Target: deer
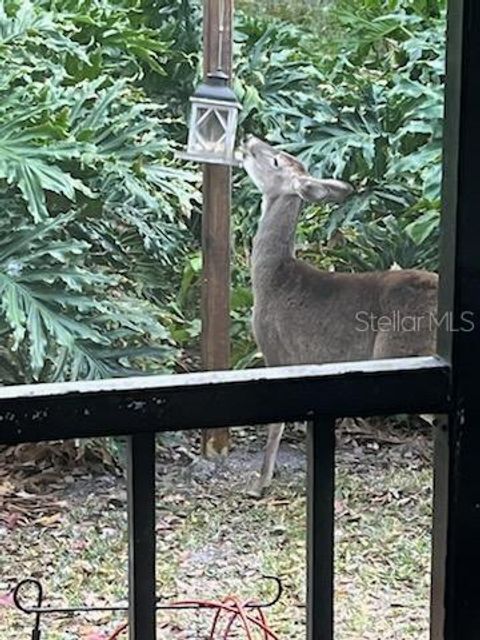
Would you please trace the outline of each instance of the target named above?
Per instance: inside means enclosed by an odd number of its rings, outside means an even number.
[[[438,277],[435,273],[413,269],[400,269],[361,273],[323,271],[297,258],[295,254],[296,226],[305,203],[341,203],[354,193],[353,186],[343,180],[312,177],[300,160],[254,136],[249,136],[242,145],[244,169],[261,194],[261,215],[253,241],[250,264],[253,299],[252,326],[254,339],[267,367],[430,355],[435,354]],[[247,489],[250,495],[259,496],[269,487],[272,481],[284,424],[270,424],[260,477]]]

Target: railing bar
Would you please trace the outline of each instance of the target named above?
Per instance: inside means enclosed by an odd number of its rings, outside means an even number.
[[[129,640],[156,640],[155,541],[155,435],[142,433],[128,438],[128,515],[129,537]]]
[[[450,436],[451,418],[442,415],[434,431],[434,464],[432,550],[431,584],[430,625],[430,640],[443,640],[444,636],[445,614],[445,587],[447,563],[447,547],[449,498],[449,473],[451,464],[450,457]]]
[[[307,427],[307,446],[308,456],[307,479],[307,631],[307,640],[334,640],[334,608],[333,604],[334,588],[334,510],[335,470],[335,419],[328,417],[316,417]]]
[[[167,384],[156,388],[135,388],[93,392],[64,395],[13,397],[0,399],[0,444],[8,444],[65,438],[99,437],[181,429],[223,427],[309,419],[313,415],[369,416],[402,413],[443,413],[449,410],[450,394],[450,372],[448,367],[433,359],[420,359],[426,368],[397,360],[398,370],[387,368],[385,362],[372,368],[367,363],[309,368],[287,373],[284,368],[243,372],[239,378],[230,376],[232,372],[178,375],[174,385]],[[174,377],[166,376],[172,383]],[[70,418],[66,423],[65,414]]]
[[[355,374],[388,374],[401,375],[412,371],[448,369],[448,364],[438,356],[417,357],[331,363],[316,365],[299,365],[276,367],[265,367],[241,370],[217,371],[121,378],[55,383],[41,383],[4,386],[0,387],[0,402],[16,399],[30,400],[67,397],[98,394],[127,393],[138,391],[153,391],[162,392],[215,386],[219,387],[252,382],[286,381],[302,379],[322,378]]]

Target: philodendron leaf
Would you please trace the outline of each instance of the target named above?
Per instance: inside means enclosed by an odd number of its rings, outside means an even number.
[[[405,230],[415,244],[420,245],[438,229],[440,216],[439,212],[435,210],[436,211],[427,211],[414,221],[405,227]]]

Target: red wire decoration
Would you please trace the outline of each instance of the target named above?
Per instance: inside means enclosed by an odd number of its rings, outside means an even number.
[[[220,601],[187,600],[171,603],[172,608],[190,606],[202,609],[210,609],[215,612],[208,640],[227,640],[232,637],[235,630],[235,638],[242,637],[246,640],[280,640],[279,636],[269,627],[265,614],[261,608],[246,608],[246,605],[252,604],[248,601],[242,602],[232,595]],[[116,640],[128,627],[128,623],[121,623],[106,640]],[[243,636],[238,636],[239,627],[243,632]]]

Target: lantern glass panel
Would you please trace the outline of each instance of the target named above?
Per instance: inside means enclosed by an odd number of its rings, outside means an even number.
[[[205,108],[199,107],[197,111],[196,134],[197,147],[211,153],[219,153],[223,154],[225,150],[226,133],[228,118],[228,111],[220,108]]]
[[[193,98],[188,141],[186,154],[181,155],[187,159],[203,162],[230,165],[235,164],[235,138],[238,115],[238,105],[234,103],[217,101],[198,101]]]

